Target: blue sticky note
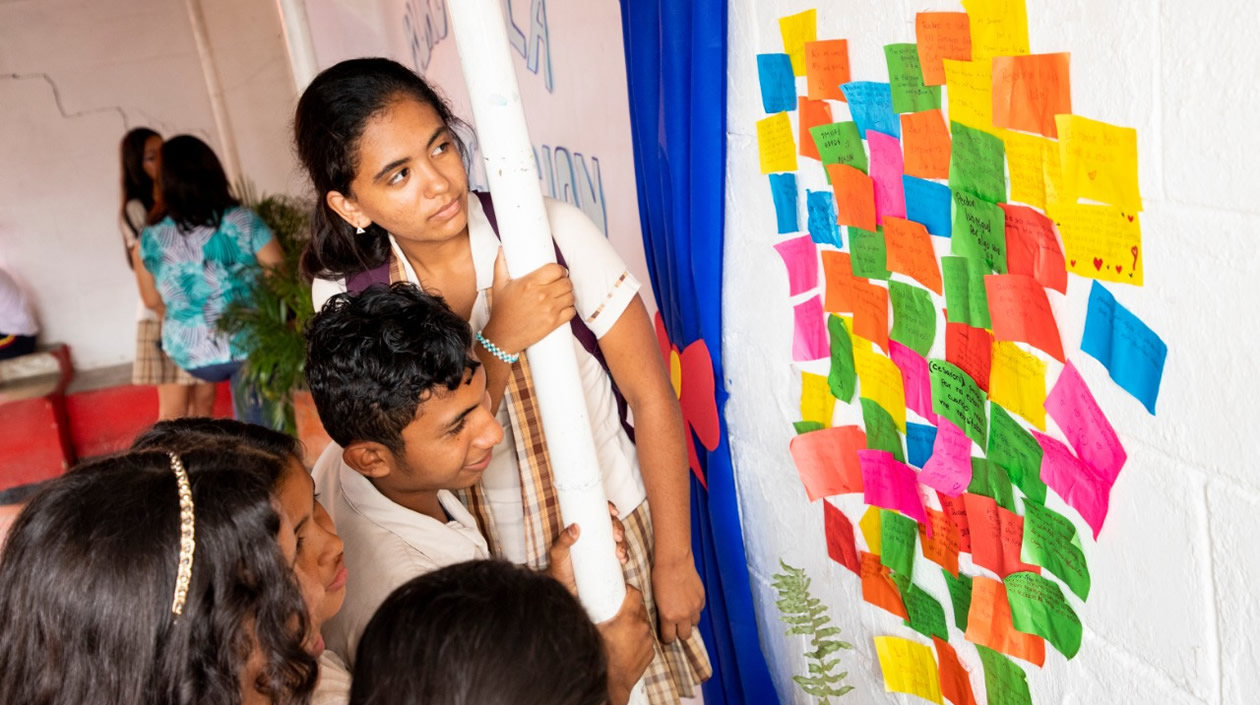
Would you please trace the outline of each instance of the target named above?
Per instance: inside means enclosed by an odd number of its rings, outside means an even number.
[[[900,118],[893,112],[891,86],[887,83],[861,82],[851,82],[840,86],[845,96],[852,116],[863,138],[867,137],[867,131],[872,129],[900,139]]]
[[[906,427],[906,436],[909,464],[921,468],[928,460],[932,454],[937,431],[936,427],[930,425],[907,422]]]
[[[952,203],[951,192],[948,186],[920,178],[904,175],[903,182],[907,219],[924,225],[930,234],[948,238],[952,235],[951,207]]]
[[[792,173],[769,174],[770,184],[776,213],[778,233],[793,233],[799,231],[797,184],[796,175]]]
[[[797,107],[796,84],[789,54],[757,54],[757,62],[761,93],[764,110],[770,114],[786,111],[795,111]]]
[[[842,249],[843,245],[837,221],[837,213],[833,194],[828,191],[813,191],[807,189],[808,230],[812,240],[818,244],[830,244]]]
[[[1168,349],[1166,343],[1142,321],[1117,301],[1112,293],[1095,280],[1089,298],[1081,349],[1102,363],[1117,384],[1141,402],[1153,416]]]

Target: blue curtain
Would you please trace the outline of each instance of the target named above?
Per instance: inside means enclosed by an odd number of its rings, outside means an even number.
[[[713,359],[720,419],[727,395],[723,385],[721,292],[724,231],[724,196],[727,17],[727,0],[621,0],[631,119],[644,243],[653,287],[671,341],[680,349],[703,337]],[[700,626],[716,671],[703,690],[707,705],[775,705],[779,703],[760,648],[724,419],[720,444],[712,453],[697,445],[707,480],[707,490],[692,476],[692,546],[706,590],[707,604]]]

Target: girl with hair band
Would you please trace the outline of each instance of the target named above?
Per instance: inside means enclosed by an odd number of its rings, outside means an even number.
[[[407,281],[444,298],[475,332],[475,351],[484,367],[491,410],[506,432],[480,482],[461,494],[495,555],[537,569],[546,566],[548,548],[563,529],[529,370],[520,353],[556,328],[570,323],[606,492],[624,520],[629,561],[624,571],[628,582],[641,589],[658,636],[656,656],[645,677],[653,705],[676,703],[712,674],[707,654],[695,628],[705,596],[691,553],[688,462],[680,410],[661,357],[653,325],[638,294],[639,285],[597,227],[576,207],[547,198],[546,207],[558,256],[574,268],[553,264],[511,280],[499,247],[493,205],[487,195],[469,192],[465,149],[455,130],[461,124],[426,80],[394,61],[375,58],[343,61],[319,74],[300,97],[294,121],[297,152],[317,192],[311,242],[302,262],[315,281],[312,290],[316,311],[336,292],[359,292],[371,284]],[[340,462],[341,448],[332,443],[321,462]],[[634,435],[647,440],[635,448]]]
[[[132,384],[156,387],[158,399],[158,419],[165,419],[191,415],[210,415],[216,391],[213,384],[200,382],[174,363],[161,347],[161,319],[140,300],[138,304],[135,354],[132,377]],[[141,127],[130,130],[120,143],[122,198],[119,220],[128,267],[134,270],[133,253],[150,218],[159,214],[160,208],[156,201],[155,184],[162,139],[158,133],[148,128]]]

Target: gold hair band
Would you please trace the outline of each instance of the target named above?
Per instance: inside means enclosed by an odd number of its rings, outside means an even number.
[[[195,546],[195,532],[194,507],[188,475],[178,455],[170,452],[171,468],[176,477],[180,508],[180,526],[179,559],[172,609],[172,613],[177,617],[182,614],[189,590]]]

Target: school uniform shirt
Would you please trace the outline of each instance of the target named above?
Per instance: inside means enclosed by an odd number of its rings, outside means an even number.
[[[123,216],[120,220],[120,228],[129,256],[131,249],[139,245],[139,237],[146,225],[147,210],[141,201],[137,199],[131,199],[126,203]],[[147,307],[141,299],[137,307],[137,321],[159,321],[157,313]]]
[[[340,446],[331,442],[317,461],[312,472],[321,503],[326,507],[344,545],[344,559],[348,574],[345,600],[339,613],[324,624],[322,631],[326,647],[336,653],[352,668],[359,640],[369,621],[386,597],[408,580],[446,566],[471,560],[489,558],[489,551],[472,515],[451,492],[440,490],[437,498],[451,520],[444,522],[396,504],[378,491],[367,478],[344,463]]]
[[[39,327],[26,294],[8,272],[0,268],[0,338],[7,336],[34,336],[38,334]]]
[[[352,675],[345,663],[337,654],[326,648],[318,660],[318,680],[311,697],[310,705],[345,705],[349,702],[352,683]]]
[[[598,340],[611,329],[641,287],[599,229],[579,208],[547,197],[545,205],[554,240],[569,266],[578,315]],[[622,427],[608,372],[577,340],[571,336],[607,497],[618,509],[621,516],[627,516],[647,498],[634,446]],[[525,534],[517,448],[506,400],[500,404],[496,417],[505,430],[505,439],[493,449],[491,462],[483,476],[482,482],[504,558],[516,563],[526,563]],[[469,322],[474,332],[482,330],[491,316],[486,292],[492,288],[495,262],[501,244],[475,195],[470,194],[467,203],[469,235],[478,292]],[[332,295],[346,290],[344,280],[315,280],[311,294],[317,311]],[[418,276],[391,236],[394,255],[403,265],[408,280],[419,285]]]

